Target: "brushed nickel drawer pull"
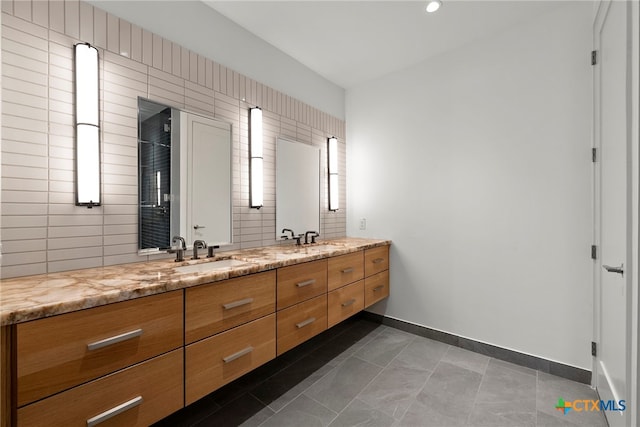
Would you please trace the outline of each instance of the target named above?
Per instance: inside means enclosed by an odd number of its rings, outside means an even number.
[[[224,363],[228,363],[233,361],[247,354],[251,353],[254,349],[254,348],[250,346],[235,353],[223,358]]]
[[[305,281],[301,282],[300,282],[295,285],[298,287],[303,287],[314,284],[316,281],[316,279],[312,279],[308,280]]]
[[[90,351],[98,349],[105,347],[128,340],[142,335],[143,329],[140,328],[135,330],[118,335],[101,340],[88,344],[87,345],[87,349]]]
[[[356,302],[356,300],[357,299],[353,298],[347,301],[342,303],[342,307],[346,307],[350,306]]]
[[[141,395],[132,399],[91,418],[86,421],[88,427],[93,427],[113,417],[122,413],[139,405],[144,401]]]
[[[380,263],[384,261],[384,258],[377,258],[372,260],[373,263],[376,264]]]
[[[316,318],[315,317],[311,317],[301,322],[296,324],[296,327],[299,329],[312,323],[315,322]]]
[[[223,307],[226,311],[227,310],[241,306],[252,303],[255,300],[252,298],[247,298],[240,300],[224,304],[223,303]]]
[[[373,289],[373,293],[374,292],[378,291],[384,288],[384,285],[380,285],[376,287]]]
[[[341,272],[345,274],[348,273],[350,273],[354,271],[354,268],[350,267],[349,268],[343,269]]]

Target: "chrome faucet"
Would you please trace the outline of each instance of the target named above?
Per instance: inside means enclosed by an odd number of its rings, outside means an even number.
[[[305,236],[305,244],[313,243],[317,243],[315,241],[315,238],[320,236],[318,232],[314,231],[307,231],[304,236]],[[308,241],[308,236],[311,235],[311,242]]]
[[[172,245],[177,242],[181,242],[181,245],[174,249],[173,248],[168,250],[167,252],[170,253],[176,253],[176,257],[175,262],[180,262],[184,261],[184,250],[186,250],[186,243],[184,238],[180,236],[174,236],[171,241]]]
[[[289,238],[297,240],[296,241],[296,245],[300,246],[301,245],[301,241],[300,240],[303,235],[302,234],[296,235],[295,234],[293,230],[286,228],[282,229],[282,233],[287,233],[288,231],[291,235],[290,237],[285,234],[281,236],[283,239],[288,240]]]
[[[211,258],[215,256],[214,250],[219,248],[219,245],[211,245],[209,246],[208,247],[208,253],[207,258]]]
[[[290,238],[286,235],[287,232],[291,233],[291,237],[292,239],[295,238],[295,234],[293,230],[287,228],[283,228],[281,233],[284,233],[281,237],[285,239],[286,239]]]
[[[201,240],[195,240],[193,244],[193,255],[191,259],[195,260],[199,259],[198,254],[198,249],[206,249],[207,245],[205,241]]]

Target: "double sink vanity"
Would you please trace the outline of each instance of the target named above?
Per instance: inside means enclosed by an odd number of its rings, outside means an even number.
[[[342,238],[303,246],[285,245],[242,250],[217,254],[215,258],[177,263],[165,260],[3,280],[0,319],[2,323],[2,426],[147,426],[192,403],[389,295],[389,240]]]

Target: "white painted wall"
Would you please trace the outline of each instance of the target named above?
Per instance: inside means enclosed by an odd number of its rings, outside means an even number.
[[[193,51],[212,59],[245,75],[341,119],[345,117],[344,104],[344,89],[332,83],[267,42],[259,38],[199,1],[189,0],[168,1],[162,0],[128,1],[102,0],[87,0],[89,3],[163,37],[187,47]]]
[[[347,91],[348,189],[348,235],[392,238],[391,298],[373,308],[377,313],[590,370],[591,366],[590,343],[592,335],[591,219],[591,68],[590,64],[592,4],[573,3],[512,29]],[[358,230],[359,218],[367,218],[367,231]]]

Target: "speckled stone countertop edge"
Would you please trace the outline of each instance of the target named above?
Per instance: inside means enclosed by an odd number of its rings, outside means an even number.
[[[223,252],[219,252],[215,258],[176,263],[171,260],[160,260],[102,267],[4,279],[0,282],[0,327],[48,317],[56,315],[191,287],[331,257],[343,255],[380,246],[391,245],[391,240],[346,237],[322,241],[314,245],[279,245]],[[180,273],[175,269],[191,265],[203,265],[225,259],[232,259],[241,264],[204,272]]]

